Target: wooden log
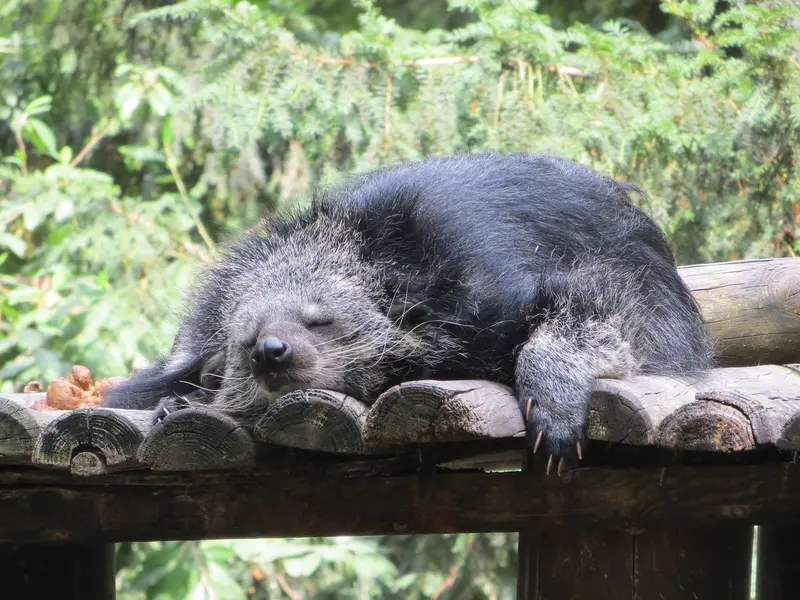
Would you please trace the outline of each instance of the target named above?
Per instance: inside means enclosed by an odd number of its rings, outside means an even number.
[[[516,472],[497,473],[437,472],[423,482],[418,473],[336,476],[334,467],[320,473],[286,473],[286,468],[184,473],[115,473],[95,478],[73,478],[70,474],[0,471],[0,513],[3,517],[0,542],[63,542],[225,538],[238,537],[288,537],[518,531],[531,527],[567,523],[576,526],[595,524],[620,528],[641,528],[656,524],[684,527],[736,521],[745,524],[800,524],[800,465],[788,463],[752,465],[649,468],[585,468],[571,471],[563,478]]]
[[[603,378],[596,383],[589,405],[588,418],[588,435],[589,439],[639,445],[656,445],[681,450],[737,451],[752,450],[758,445],[775,444],[777,440],[794,434],[785,427],[787,420],[800,415],[800,373],[789,367],[768,365],[755,367],[718,369],[703,377],[690,380],[650,376],[639,376],[623,381]],[[375,445],[420,443],[466,439],[486,439],[524,435],[524,426],[516,399],[509,388],[495,383],[480,381],[429,381],[406,382],[393,388],[380,397],[367,414],[365,438]]]
[[[44,392],[33,394],[7,394],[0,397],[0,459],[4,464],[13,463],[29,463],[36,441],[40,434],[43,427],[60,415],[64,411],[38,411],[29,409],[35,401],[42,400],[45,396]]]
[[[255,455],[255,444],[251,434],[232,418],[206,407],[192,407],[176,411],[169,414],[151,429],[138,448],[137,457],[140,462],[157,471],[195,471],[217,469],[226,469],[251,465]]]
[[[658,428],[666,418],[681,407],[695,400],[695,391],[684,382],[666,377],[638,376],[627,380],[601,379],[596,382],[589,406],[588,417],[588,435],[590,439],[638,445],[650,445],[656,442]]]
[[[800,258],[787,258],[730,262],[680,267],[679,272],[699,304],[708,326],[722,364],[731,365],[753,365],[757,364],[797,362],[800,357]]]
[[[524,421],[517,401],[509,387],[486,381],[442,381],[420,380],[401,384],[392,388],[380,396],[368,413],[364,436],[370,442],[376,444],[395,444],[472,439],[485,439],[523,436],[525,431]]]
[[[34,464],[66,469],[77,475],[99,475],[110,471],[132,467],[137,463],[136,454],[150,421],[149,411],[115,410],[103,408],[80,408],[72,411],[65,411],[47,425],[41,432],[34,447],[32,458]]]
[[[800,372],[790,366],[782,365],[761,365],[742,368],[719,368],[711,370],[691,382],[692,386],[701,393],[717,390],[734,390],[749,395],[756,395],[780,402],[800,400]]]
[[[665,419],[657,429],[658,445],[679,450],[724,452],[745,451],[755,449],[755,441],[750,421],[742,411],[726,404],[703,400],[685,405]]]
[[[15,600],[50,600],[56,598],[60,600],[115,600],[114,544],[93,544],[21,545],[0,545],[0,583],[3,597]]]
[[[702,450],[720,452],[751,450],[760,445],[775,445],[783,437],[789,421],[796,415],[800,415],[800,374],[788,367],[776,365],[767,365],[743,368],[721,368],[704,375],[691,383],[696,391],[696,401],[686,404],[668,416],[658,428],[656,441],[659,445],[682,450]],[[793,439],[782,439],[782,448],[800,448]]]
[[[308,390],[291,392],[269,406],[253,428],[256,440],[289,447],[330,452],[361,454],[369,451],[363,435],[368,406],[342,393],[320,390]]]
[[[634,533],[612,527],[542,527],[526,533],[520,560],[518,599],[523,600],[564,600],[637,598],[643,600],[749,600],[749,582],[752,547],[752,527],[742,524],[727,524],[723,526],[676,525],[668,527],[649,527]]]

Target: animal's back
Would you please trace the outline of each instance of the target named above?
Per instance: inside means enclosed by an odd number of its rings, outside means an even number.
[[[357,179],[333,204],[361,220],[361,224],[375,240],[408,238],[408,244],[420,243],[437,257],[449,256],[490,269],[501,265],[504,272],[519,266],[526,273],[530,267],[559,258],[571,260],[588,252],[640,261],[642,257],[630,256],[631,241],[641,242],[664,261],[672,262],[671,251],[659,228],[629,201],[628,193],[631,188],[564,159],[524,154],[498,155],[489,154],[432,159],[377,171]]]
[[[529,322],[570,295],[583,311],[620,315],[629,325],[642,352],[648,352],[641,365],[644,372],[681,373],[708,365],[708,351],[696,304],[677,273],[669,244],[658,226],[630,201],[632,188],[574,163],[554,157],[517,154],[513,155],[472,155],[434,159],[373,172],[356,180],[330,200],[322,199],[323,210],[346,216],[363,234],[365,258],[396,270],[392,281],[414,300],[423,298],[433,307],[434,317],[451,322],[441,327],[466,340],[468,354],[484,355],[493,373],[504,372],[502,362],[527,338]],[[456,372],[467,365],[453,365]]]

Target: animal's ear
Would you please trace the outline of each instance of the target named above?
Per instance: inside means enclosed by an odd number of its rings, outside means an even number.
[[[388,310],[388,317],[397,325],[401,327],[412,327],[422,323],[431,312],[430,308],[423,302],[415,302],[410,299],[395,299]]]
[[[111,389],[103,398],[103,406],[112,408],[149,409],[156,407],[162,398],[187,394],[200,386],[200,377],[205,360],[198,356],[193,356],[187,353],[178,352],[158,361],[152,366],[137,373],[128,380]]]

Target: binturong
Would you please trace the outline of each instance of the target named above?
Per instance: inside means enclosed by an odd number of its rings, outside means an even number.
[[[711,367],[712,353],[698,307],[678,274],[669,243],[655,222],[631,202],[641,191],[564,159],[526,154],[478,154],[425,160],[362,174],[320,193],[304,213],[272,220],[228,249],[215,265],[200,275],[170,353],[111,392],[104,403],[108,407],[150,409],[200,388],[212,391],[208,401],[219,410],[237,413],[256,412],[290,390],[317,388],[339,391],[368,403],[392,385],[415,379],[485,379],[512,385],[526,421],[530,443],[555,457],[579,457],[586,427],[588,399],[598,377],[624,378],[636,374],[690,376]]]

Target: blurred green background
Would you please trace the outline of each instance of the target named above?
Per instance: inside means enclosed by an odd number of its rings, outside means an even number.
[[[0,15],[0,392],[19,391],[26,382],[64,376],[73,362],[88,365],[96,376],[119,375],[169,349],[184,292],[199,265],[211,259],[215,248],[278,207],[307,201],[315,188],[344,172],[435,154],[493,149],[557,154],[575,159],[613,176],[639,183],[651,196],[642,206],[668,232],[680,264],[796,254],[800,249],[800,7],[795,0],[736,1],[570,0],[566,1],[298,0],[156,2],[152,0],[5,0]],[[497,534],[382,538],[128,544],[119,546],[121,598],[510,598],[514,596],[515,536]]]

